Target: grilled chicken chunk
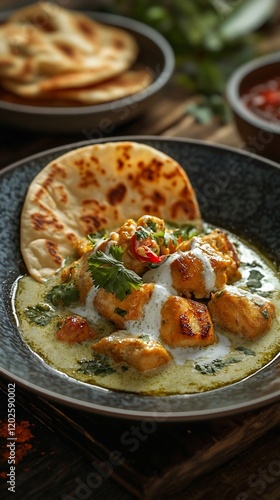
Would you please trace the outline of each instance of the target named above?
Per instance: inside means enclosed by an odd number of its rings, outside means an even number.
[[[154,284],[150,283],[151,284],[143,284],[139,290],[134,289],[125,299],[121,301],[112,293],[108,292],[101,288],[94,297],[93,304],[96,309],[102,316],[116,324],[119,328],[123,329],[125,325],[125,321],[132,320],[136,320],[140,319],[145,305],[151,298],[154,288]]]
[[[147,341],[140,337],[133,337],[129,335],[127,331],[120,331],[105,337],[95,344],[92,345],[92,348],[95,352],[109,356],[117,363],[125,363],[141,372],[149,371],[160,367],[168,363],[172,358],[165,348],[158,343],[152,340]]]
[[[215,335],[213,325],[206,305],[186,298],[175,296],[170,296],[164,304],[161,312],[162,316],[161,325],[161,338],[166,344],[172,347],[189,347],[206,346],[215,343]]]
[[[104,252],[108,249],[110,244],[115,244],[122,247],[123,251],[122,260],[126,268],[132,270],[138,274],[138,275],[142,275],[146,267],[146,263],[141,262],[135,259],[131,252],[131,240],[135,233],[137,225],[133,219],[129,219],[115,232],[110,234],[107,241],[106,239],[104,243],[98,245],[98,249]]]
[[[251,340],[265,333],[271,327],[272,321],[275,315],[275,306],[268,300],[260,296],[244,292],[233,286],[226,286],[223,290],[213,293],[208,304],[209,310],[213,321],[218,323],[224,328],[229,330],[234,333]]]
[[[226,270],[230,266],[232,261],[231,257],[223,254],[208,243],[203,241],[202,238],[194,237],[189,241],[179,246],[179,257],[171,262],[172,287],[181,294],[189,298],[193,297],[197,299],[209,297],[211,292],[221,288],[226,284],[227,280]]]
[[[57,330],[56,335],[57,339],[64,341],[68,343],[80,343],[86,340],[91,340],[95,338],[96,334],[89,326],[87,320],[77,315],[73,315],[64,319],[59,329]]]
[[[239,270],[240,262],[236,249],[233,243],[230,242],[226,233],[220,229],[216,228],[210,233],[206,235],[201,238],[203,242],[209,243],[212,247],[223,254],[232,259],[230,265],[226,269],[227,281],[229,284],[241,278],[241,274]]]

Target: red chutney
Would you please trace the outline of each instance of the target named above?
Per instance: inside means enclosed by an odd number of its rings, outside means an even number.
[[[280,76],[271,79],[263,83],[254,86],[249,89],[242,97],[243,103],[246,105],[248,109],[261,118],[267,121],[280,123]]]

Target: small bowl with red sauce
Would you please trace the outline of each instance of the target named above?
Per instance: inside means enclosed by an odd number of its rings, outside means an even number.
[[[232,110],[236,125],[239,133],[249,151],[269,158],[276,161],[280,162],[280,52],[256,59],[239,67],[231,76],[227,84],[226,91],[227,100]]]

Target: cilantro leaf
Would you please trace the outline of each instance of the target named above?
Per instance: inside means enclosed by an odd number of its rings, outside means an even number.
[[[254,289],[261,288],[262,284],[263,275],[260,271],[256,269],[251,269],[249,275],[247,282],[247,286]]]
[[[135,231],[135,236],[137,240],[147,239],[147,238],[151,236],[151,231],[141,226]]]
[[[235,348],[237,350],[242,352],[246,355],[249,355],[256,356],[256,355],[255,351],[252,350],[243,346],[239,346]]]
[[[78,301],[79,297],[79,292],[72,281],[68,283],[63,283],[55,286],[45,295],[45,299],[50,302],[55,306],[60,305],[69,305],[74,302]]]
[[[121,317],[125,317],[128,312],[128,311],[125,310],[117,307],[116,309],[115,307],[114,313],[120,315]]]
[[[97,375],[102,377],[116,372],[116,370],[115,369],[111,367],[110,362],[107,356],[103,355],[96,355],[94,359],[88,360],[82,360],[78,361],[80,367],[77,371],[86,375]]]
[[[87,239],[95,246],[96,242],[96,240],[102,239],[107,237],[107,231],[104,229],[101,230],[93,233],[91,233],[87,235]]]
[[[45,326],[50,323],[50,322],[55,316],[55,312],[52,308],[52,307],[47,304],[43,303],[38,303],[37,305],[33,306],[29,306],[25,308],[24,312],[26,316],[30,323],[34,323],[39,326]]]
[[[111,245],[109,251],[109,252],[112,256],[114,258],[118,261],[122,262],[123,248],[121,246],[115,245]]]
[[[186,224],[176,229],[175,230],[173,234],[178,238],[180,236],[181,241],[183,241],[188,240],[197,235],[198,235],[198,230],[194,226],[190,224]]]
[[[224,360],[220,359],[215,359],[212,361],[208,363],[204,363],[202,364],[196,363],[194,367],[196,370],[203,374],[210,375],[214,375],[219,371],[226,366],[230,364],[237,363],[241,361],[241,359],[232,357]]]
[[[154,232],[156,232],[157,228],[156,222],[151,219],[148,219],[146,222],[147,226]]]
[[[96,287],[103,288],[108,292],[113,293],[119,300],[123,300],[131,293],[132,289],[139,289],[143,281],[134,271],[126,269],[122,262],[121,262],[110,255],[106,255],[103,251],[98,251],[89,257],[88,262],[88,269]]]

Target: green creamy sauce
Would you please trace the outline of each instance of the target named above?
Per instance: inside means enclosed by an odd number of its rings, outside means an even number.
[[[56,369],[78,380],[111,389],[122,391],[154,395],[196,393],[211,390],[240,380],[257,371],[273,359],[279,351],[280,341],[280,291],[279,275],[271,263],[255,249],[229,233],[229,238],[236,245],[241,262],[242,278],[233,285],[270,299],[276,307],[276,317],[269,332],[258,338],[251,341],[225,331],[215,325],[215,330],[218,337],[217,345],[207,347],[191,348],[169,349],[174,360],[160,368],[143,374],[133,368],[114,363],[110,358],[95,354],[91,348],[93,341],[85,341],[80,344],[71,344],[57,339],[55,334],[63,318],[72,314],[74,309],[82,305],[76,303],[64,307],[51,305],[45,300],[46,295],[59,281],[59,277],[54,277],[44,283],[35,282],[30,276],[23,276],[17,280],[14,302],[14,309],[19,329],[24,340],[44,361]],[[111,322],[95,315],[87,318],[90,325],[100,333],[94,342],[118,329]],[[48,318],[48,323],[44,324],[45,312]],[[34,323],[34,314],[38,324]]]

